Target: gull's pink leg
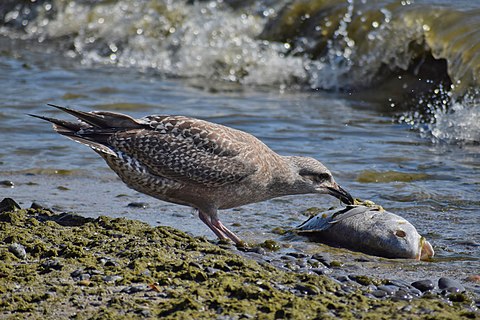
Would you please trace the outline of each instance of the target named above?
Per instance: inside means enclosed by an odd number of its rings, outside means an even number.
[[[199,210],[199,218],[216,234],[219,239],[228,239],[229,237],[212,223],[211,220],[210,216],[209,216],[205,213]]]

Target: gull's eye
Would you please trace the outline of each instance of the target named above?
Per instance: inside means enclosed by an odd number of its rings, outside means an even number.
[[[298,173],[304,178],[310,180],[314,182],[319,183],[330,180],[330,175],[327,173],[317,173],[305,170],[302,170]]]

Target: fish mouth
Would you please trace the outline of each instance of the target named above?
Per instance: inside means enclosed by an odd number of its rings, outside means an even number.
[[[434,255],[434,251],[432,245],[423,237],[420,238],[418,254],[416,256],[416,260],[427,260],[431,259]]]
[[[345,204],[349,205],[353,205],[354,204],[354,200],[352,196],[345,190],[341,187],[335,183],[334,187],[327,187],[327,193],[337,198],[342,202]]]

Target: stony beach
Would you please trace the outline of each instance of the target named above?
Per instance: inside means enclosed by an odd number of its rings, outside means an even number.
[[[153,227],[141,222],[119,218],[102,217],[94,219],[67,213],[58,214],[42,208],[21,209],[13,202],[4,201],[0,215],[0,318],[50,319],[54,318],[97,319],[163,318],[188,319],[315,319],[357,318],[368,319],[479,319],[478,308],[479,298],[453,279],[423,280],[411,283],[396,279],[386,279],[342,273],[342,261],[331,261],[327,253],[311,255],[293,252],[285,255],[277,255],[274,251],[276,244],[267,242],[251,248],[236,248],[227,243],[211,243],[204,238],[195,238],[169,227]]]

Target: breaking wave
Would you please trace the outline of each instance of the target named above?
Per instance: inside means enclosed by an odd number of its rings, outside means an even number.
[[[170,76],[234,82],[244,85],[276,86],[282,89],[291,88],[334,90],[353,92],[369,91],[388,98],[388,107],[408,101],[415,101],[403,119],[425,129],[437,140],[479,141],[478,89],[480,84],[480,8],[472,1],[451,1],[433,0],[416,3],[410,0],[345,0],[243,1],[227,0],[205,1],[141,0],[98,1],[90,0],[46,0],[26,1],[4,0],[0,5],[0,34],[11,39],[41,42],[72,57],[77,58],[84,64],[106,64],[157,71]],[[440,98],[434,93],[438,90],[447,93]]]

